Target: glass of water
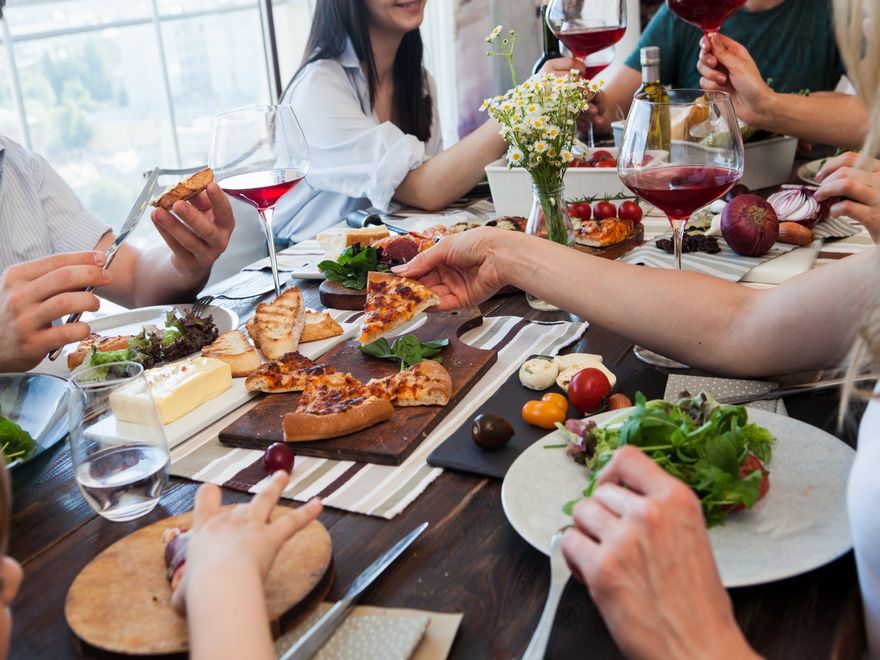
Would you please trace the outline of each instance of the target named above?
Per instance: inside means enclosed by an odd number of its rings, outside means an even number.
[[[169,454],[165,436],[142,365],[134,362],[119,362],[78,370],[68,381],[68,414],[71,452],[75,478],[79,489],[90,506],[100,515],[112,521],[128,521],[149,513],[155,508],[168,482],[169,470]]]

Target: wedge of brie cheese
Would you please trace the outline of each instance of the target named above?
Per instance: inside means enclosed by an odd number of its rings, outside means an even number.
[[[169,424],[231,387],[232,381],[231,370],[228,364],[212,358],[196,357],[144,371],[161,424]],[[151,403],[136,382],[115,390],[109,397],[112,410],[118,420],[143,424],[149,423]]]

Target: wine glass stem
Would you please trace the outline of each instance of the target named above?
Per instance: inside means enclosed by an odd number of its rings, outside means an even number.
[[[264,210],[257,210],[262,220],[266,236],[271,268],[276,296],[280,296],[281,292],[279,280],[276,254],[274,240],[273,226],[274,208],[268,208]]]
[[[593,123],[591,119],[588,124],[588,146],[592,149],[596,147],[595,143]]]
[[[682,270],[682,249],[684,230],[688,220],[674,220],[670,218],[670,222],[673,228],[674,262],[674,266],[675,270]]]

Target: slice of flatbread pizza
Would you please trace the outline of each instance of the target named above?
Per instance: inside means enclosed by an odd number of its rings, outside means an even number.
[[[296,392],[304,389],[309,378],[320,375],[325,375],[335,373],[334,369],[327,365],[318,364],[297,352],[287,354],[276,360],[264,364],[249,375],[245,382],[246,388],[250,391],[259,391],[269,393]]]
[[[440,302],[439,296],[431,289],[416,281],[386,273],[370,272],[368,276],[367,294],[362,332],[360,336],[360,344],[366,345],[406,324],[422,312]]]

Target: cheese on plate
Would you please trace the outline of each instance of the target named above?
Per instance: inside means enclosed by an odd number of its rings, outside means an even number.
[[[162,425],[171,423],[230,388],[232,384],[231,370],[228,364],[212,358],[196,357],[145,371],[145,375]],[[117,420],[144,424],[149,418],[149,401],[136,383],[121,387],[110,394],[110,405]]]

